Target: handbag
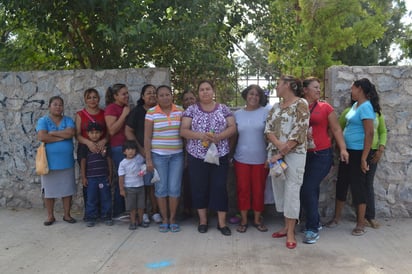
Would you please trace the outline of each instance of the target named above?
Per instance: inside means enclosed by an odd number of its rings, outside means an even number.
[[[36,173],[39,175],[45,175],[49,173],[48,163],[47,158],[46,150],[44,142],[42,142],[37,150],[35,161],[36,163]]]

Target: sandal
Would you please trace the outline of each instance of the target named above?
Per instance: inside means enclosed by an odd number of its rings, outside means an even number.
[[[68,218],[70,219],[65,219],[65,217],[63,217],[63,221],[64,221],[68,223],[73,224],[77,222],[76,219],[75,219],[72,217]]]
[[[169,225],[167,224],[160,224],[159,227],[159,232],[165,233],[169,231]]]
[[[258,231],[263,232],[267,232],[268,230],[268,228],[262,223],[258,224],[260,223],[254,223],[253,225]]]
[[[245,233],[247,230],[248,226],[247,222],[246,224],[239,224],[236,230],[237,232],[241,233]]]
[[[371,228],[377,229],[381,226],[380,225],[375,219],[366,219],[365,221],[365,225],[368,226],[373,227]]]
[[[54,217],[50,219],[43,222],[45,223],[42,223],[46,226],[49,226],[53,224],[56,220]]]
[[[324,226],[329,228],[333,228],[339,225],[339,222],[335,219],[333,219],[324,224]]]
[[[355,236],[360,236],[364,234],[365,234],[365,229],[361,227],[355,227],[352,231],[352,235]]]
[[[180,226],[177,224],[171,224],[170,227],[170,231],[173,232],[179,232],[180,230]]]

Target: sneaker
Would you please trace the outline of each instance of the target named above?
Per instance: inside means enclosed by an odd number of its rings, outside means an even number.
[[[143,222],[138,225],[139,226],[145,228],[149,227],[151,225],[148,223]]]
[[[162,221],[162,219],[159,213],[154,213],[156,214],[153,214],[152,218],[155,223],[161,223]]]
[[[113,220],[110,219],[105,221],[105,225],[110,226],[112,226],[114,224]]]
[[[146,213],[144,214],[143,215],[143,223],[146,224],[150,224],[150,220],[147,213]]]
[[[137,224],[135,223],[130,223],[129,228],[129,230],[136,230],[137,228]]]
[[[303,243],[309,244],[313,244],[316,243],[319,238],[319,234],[312,231],[306,231],[305,234],[303,241]]]
[[[94,227],[95,226],[95,222],[93,221],[87,221],[86,224],[87,227]]]

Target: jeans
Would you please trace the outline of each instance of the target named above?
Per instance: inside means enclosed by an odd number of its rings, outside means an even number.
[[[177,198],[180,196],[181,188],[182,176],[183,172],[184,162],[183,152],[167,155],[163,155],[152,153],[153,164],[159,175],[161,181],[155,182],[155,196],[160,198],[165,197],[170,197]]]
[[[326,176],[329,172],[331,168],[333,161],[333,156],[332,149],[328,149],[311,152],[307,152],[306,159],[305,171],[304,176],[303,183],[300,194],[301,198],[301,206],[303,211],[306,215],[306,229],[317,233],[320,221],[320,218],[318,210],[318,206],[320,187],[320,183]]]
[[[112,211],[111,202],[111,191],[108,179],[105,175],[101,177],[91,177],[87,178],[88,183],[87,192],[86,220],[91,221],[96,220],[99,216],[99,203],[101,207],[100,210],[101,219],[105,220],[111,220],[111,209]]]
[[[113,193],[113,216],[116,217],[125,212],[125,203],[124,198],[120,195],[120,191],[119,187],[118,178],[117,173],[118,175],[118,169],[120,162],[124,159],[124,155],[122,150],[122,146],[118,146],[114,147],[111,147],[112,154],[112,158],[114,165],[114,174],[116,174],[117,179],[113,181],[114,192]]]

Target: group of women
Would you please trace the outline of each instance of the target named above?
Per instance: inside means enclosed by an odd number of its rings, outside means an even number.
[[[45,142],[51,172],[41,178],[48,215],[45,225],[51,225],[55,220],[53,211],[54,199],[63,197],[64,215],[63,220],[72,224],[76,221],[70,214],[71,196],[76,193],[72,137],[76,136],[80,146],[87,146],[90,151],[98,152],[109,142],[115,171],[123,157],[121,146],[126,139],[136,140],[141,154],[146,158],[147,172],[147,193],[152,205],[152,214],[161,213],[159,231],[180,231],[175,221],[181,190],[183,170],[187,170],[191,200],[188,205],[197,210],[199,221],[197,229],[201,233],[206,233],[209,227],[208,209],[216,211],[218,219],[217,228],[223,235],[232,235],[225,221],[228,208],[227,175],[232,154],[237,181],[237,196],[241,219],[237,232],[244,233],[248,227],[248,210],[253,209],[253,226],[262,233],[268,230],[263,221],[265,181],[270,168],[282,162],[282,176],[271,175],[276,209],[284,214],[285,223],[282,229],[272,234],[273,238],[286,237],[286,248],[296,248],[295,225],[298,219],[305,218],[305,243],[315,243],[319,238],[320,217],[318,212],[319,184],[332,167],[333,157],[331,132],[339,148],[340,163],[336,194],[336,217],[327,224],[331,226],[338,224],[348,189],[351,185],[353,201],[357,206],[358,221],[352,235],[364,234],[366,202],[370,188],[366,183],[370,157],[376,163],[382,150],[379,144],[374,156],[370,156],[376,113],[380,114],[379,100],[375,87],[367,78],[353,82],[351,96],[356,102],[346,115],[346,126],[343,134],[333,107],[320,100],[320,81],[316,78],[307,78],[303,82],[292,76],[284,75],[278,80],[276,90],[281,100],[269,109],[266,105],[268,100],[262,89],[256,85],[249,86],[241,93],[247,105],[234,113],[225,105],[215,101],[215,88],[209,80],[199,82],[197,102],[193,93],[186,97],[185,109],[173,104],[173,94],[170,86],[144,86],[137,107],[130,112],[128,90],[124,84],[115,84],[106,91],[106,110],[99,109],[99,93],[93,89],[87,89],[84,95],[86,107],[76,114],[76,122],[63,114],[63,100],[57,96],[51,98],[49,104],[49,114],[40,119],[37,126],[39,140]],[[88,141],[85,130],[89,121],[100,123],[105,132],[98,143]],[[113,216],[124,213],[124,204],[118,185],[114,184]],[[154,187],[149,183],[154,169],[158,171],[160,179]],[[218,164],[205,161],[212,149],[216,147],[215,156]]]

